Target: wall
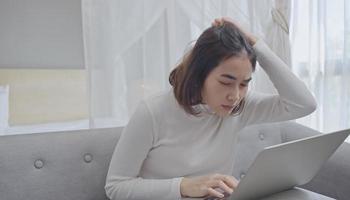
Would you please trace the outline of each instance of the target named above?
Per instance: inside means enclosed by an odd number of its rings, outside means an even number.
[[[85,70],[63,69],[65,70],[33,69],[0,69],[0,85],[9,85],[9,126],[58,122],[85,119],[88,117],[88,109],[86,81],[86,74]]]
[[[81,0],[0,0],[0,68],[46,68],[55,69],[59,68],[80,69],[84,68],[81,5]]]

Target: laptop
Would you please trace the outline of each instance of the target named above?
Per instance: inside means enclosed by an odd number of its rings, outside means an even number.
[[[212,197],[205,198],[205,200],[223,199],[228,200],[242,200],[257,199],[290,189],[308,183],[316,174],[322,166],[344,141],[350,133],[350,129],[313,136],[271,146],[264,148],[258,155],[255,160],[249,168],[245,176],[240,181],[235,191],[230,196],[222,198]]]

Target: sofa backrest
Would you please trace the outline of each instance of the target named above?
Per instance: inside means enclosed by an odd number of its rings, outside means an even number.
[[[242,178],[245,174],[247,170],[252,163],[255,159],[259,152],[263,150],[265,147],[294,140],[303,138],[315,135],[320,134],[320,132],[297,123],[290,121],[285,122],[271,123],[264,124],[260,124],[249,126],[241,130],[238,136],[237,148],[235,152],[235,164],[233,174],[236,178]]]
[[[104,200],[108,199],[105,194],[104,185],[109,163],[111,157],[120,134],[122,128],[108,128],[104,129],[99,129],[59,132],[53,133],[46,133],[6,136],[0,136],[0,199],[9,200],[18,200],[20,199],[33,200]]]
[[[104,185],[111,157],[123,128],[105,128],[99,129],[57,132],[55,133],[45,133],[5,136],[0,136],[0,199],[13,200],[23,199],[30,200],[103,200],[108,199],[105,194]],[[233,175],[237,178],[244,176],[246,171],[257,155],[264,147],[280,143],[287,140],[296,139],[290,137],[305,137],[304,134],[299,135],[292,130],[303,133],[306,127],[292,122],[285,122],[281,123],[267,124],[250,126],[240,131],[236,151],[236,157]],[[311,129],[306,129],[311,131],[313,135],[319,133]],[[284,133],[286,132],[294,136],[289,136]]]
[[[249,126],[241,130],[239,133],[237,141],[237,146],[235,152],[235,162],[233,170],[233,174],[236,178],[241,179],[245,175],[247,170],[254,160],[258,154],[264,147],[273,145],[278,144],[282,142],[280,123],[274,123],[272,124],[264,124]]]

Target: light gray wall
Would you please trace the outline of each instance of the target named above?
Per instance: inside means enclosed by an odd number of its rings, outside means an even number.
[[[0,68],[84,68],[81,5],[81,0],[0,0]]]

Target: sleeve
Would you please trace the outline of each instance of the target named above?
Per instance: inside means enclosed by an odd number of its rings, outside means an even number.
[[[248,92],[246,99],[245,106],[242,113],[242,122],[246,125],[257,123],[274,122],[294,119],[305,116],[313,112],[317,106],[315,99],[304,83],[292,73],[286,64],[276,55],[272,51],[260,38],[253,47],[255,50],[257,55],[257,59],[260,65],[268,75],[274,86],[278,90],[278,95],[272,95],[252,92]]]
[[[127,125],[124,129],[114,151],[110,164],[106,179],[105,191],[107,196],[112,200],[121,200],[126,199],[130,200],[137,199],[147,200],[162,199],[181,199],[180,188],[180,184],[182,177],[169,179],[144,179],[138,176],[140,172],[143,162],[152,146],[154,137],[154,132],[152,116],[145,102],[142,102],[138,107]]]

